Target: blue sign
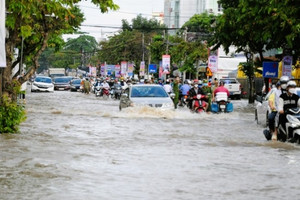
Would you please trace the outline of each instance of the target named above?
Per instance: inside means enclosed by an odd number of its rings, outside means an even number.
[[[266,78],[277,78],[278,76],[278,62],[263,62],[263,77]]]
[[[149,64],[149,73],[156,73],[157,71],[157,65],[155,64]]]

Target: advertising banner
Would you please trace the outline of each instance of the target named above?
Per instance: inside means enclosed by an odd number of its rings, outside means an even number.
[[[5,0],[0,0],[0,67],[6,67],[6,59],[5,42],[6,31],[5,26]]]
[[[170,72],[170,55],[163,55],[162,58],[162,64],[163,70],[163,74],[169,74]]]
[[[120,76],[121,78],[121,66],[119,65],[115,65],[115,77],[119,78]]]
[[[263,77],[266,78],[277,78],[278,76],[278,62],[263,62]]]
[[[106,66],[107,65],[103,64],[101,66],[101,71],[100,72],[101,76],[106,76]]]
[[[115,66],[113,65],[106,65],[107,75],[109,76],[113,75],[115,68]]]
[[[160,60],[159,69],[159,78],[161,78],[163,74],[163,70],[162,63]]]
[[[211,55],[210,57],[209,55],[208,62],[208,66],[211,72],[217,72],[218,70],[218,56],[216,55]]]
[[[143,61],[141,61],[140,65],[140,69],[139,74],[140,76],[144,76],[145,74],[145,62]]]
[[[132,63],[128,63],[128,76],[132,77],[133,75],[134,68],[134,64]]]
[[[149,73],[156,73],[157,71],[157,65],[155,64],[149,64]]]
[[[285,56],[283,59],[282,74],[284,76],[289,76],[287,77],[292,78],[292,74],[291,76],[292,70],[292,56]]]
[[[127,71],[127,62],[126,61],[122,61],[121,64],[121,74],[122,76],[126,75]]]

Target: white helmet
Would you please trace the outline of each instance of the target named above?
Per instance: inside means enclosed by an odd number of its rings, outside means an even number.
[[[295,81],[290,81],[287,83],[287,87],[296,87],[297,85]]]
[[[290,80],[288,76],[282,76],[280,79],[280,84],[284,84],[288,82]]]

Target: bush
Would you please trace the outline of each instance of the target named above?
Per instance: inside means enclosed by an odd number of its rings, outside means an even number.
[[[1,99],[0,105],[0,133],[14,133],[18,132],[18,125],[26,119],[26,114],[25,110],[23,106],[16,104],[18,103],[10,100],[10,99],[7,95],[3,95]]]

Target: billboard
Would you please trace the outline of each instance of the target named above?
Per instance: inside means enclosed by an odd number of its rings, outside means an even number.
[[[157,71],[157,65],[155,64],[149,64],[149,73],[156,73]]]
[[[263,62],[263,77],[266,78],[277,78],[278,76],[278,62]]]

